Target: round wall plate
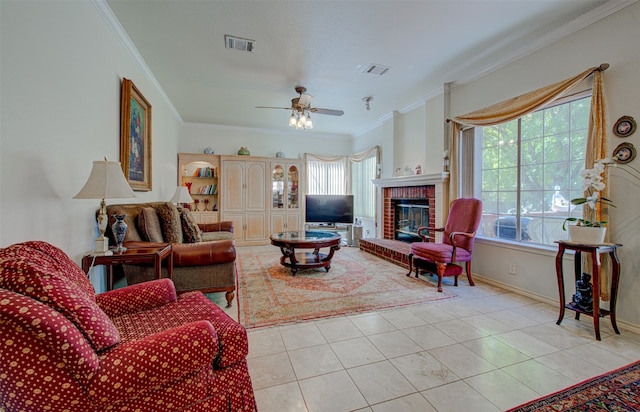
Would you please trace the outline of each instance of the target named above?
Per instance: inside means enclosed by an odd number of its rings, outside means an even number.
[[[630,143],[622,143],[614,149],[613,154],[614,160],[618,163],[628,163],[635,159],[636,155],[636,150],[634,146]]]
[[[613,128],[614,134],[619,137],[626,137],[634,133],[637,127],[636,121],[630,116],[623,116],[617,120]]]

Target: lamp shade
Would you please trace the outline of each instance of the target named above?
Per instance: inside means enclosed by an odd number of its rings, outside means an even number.
[[[189,204],[194,202],[193,198],[190,195],[187,187],[185,186],[178,186],[171,200],[169,200],[173,203],[184,204]]]
[[[93,161],[93,167],[87,181],[78,194],[73,197],[75,199],[97,199],[120,198],[134,198],[135,194],[128,183],[125,178],[119,162],[103,160],[104,161]]]

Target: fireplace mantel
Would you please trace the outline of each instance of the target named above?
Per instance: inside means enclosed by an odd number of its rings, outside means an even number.
[[[376,187],[384,188],[389,187],[404,187],[428,185],[441,185],[449,181],[449,172],[441,172],[443,173],[412,175],[377,179],[371,180]]]
[[[388,218],[385,208],[385,199],[384,192],[387,190],[393,190],[393,188],[402,188],[428,186],[433,186],[434,199],[430,205],[433,210],[434,224],[442,227],[444,214],[443,211],[444,205],[448,203],[448,194],[449,172],[442,172],[440,173],[413,175],[376,179],[372,181],[376,188],[377,201],[376,212],[376,237],[381,238],[385,238],[385,224],[390,224],[384,220]],[[438,239],[439,232],[436,237]]]

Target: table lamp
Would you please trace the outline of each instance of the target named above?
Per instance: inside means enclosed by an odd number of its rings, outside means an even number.
[[[109,247],[108,239],[104,235],[108,222],[105,199],[110,198],[130,198],[135,197],[135,194],[126,180],[119,162],[107,161],[105,156],[105,161],[93,161],[93,167],[87,181],[78,194],[73,197],[75,199],[101,199],[100,208],[97,217],[97,221],[100,234],[95,241],[96,245],[95,252],[103,254],[108,251]]]
[[[178,206],[182,205],[184,208],[186,204],[194,203],[194,199],[190,196],[187,186],[178,186],[171,200],[170,201]]]

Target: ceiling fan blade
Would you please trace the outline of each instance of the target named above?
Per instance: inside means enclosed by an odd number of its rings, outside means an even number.
[[[255,106],[255,108],[260,108],[275,109],[279,109],[292,110],[292,108],[290,107],[279,107],[261,106]]]
[[[341,110],[330,109],[314,108],[310,108],[309,111],[310,111],[317,114],[321,114],[337,116],[342,116],[345,112]]]

